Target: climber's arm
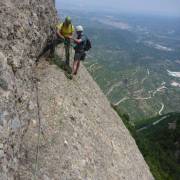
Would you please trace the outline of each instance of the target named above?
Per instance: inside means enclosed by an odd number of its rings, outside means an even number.
[[[58,37],[59,37],[64,40],[65,39],[63,35],[61,34],[60,30],[57,30],[57,33]]]
[[[77,39],[73,38],[74,42],[78,44],[80,44],[82,41],[82,39]]]
[[[58,25],[56,29],[56,34],[57,32],[58,37],[64,40],[65,39],[63,35],[61,33],[62,24],[61,24],[59,25]]]

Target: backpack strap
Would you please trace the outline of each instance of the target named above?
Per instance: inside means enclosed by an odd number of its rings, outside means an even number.
[[[87,35],[83,34],[83,36],[82,36],[84,40],[83,45],[83,49],[87,48],[86,47],[86,44],[88,39]]]

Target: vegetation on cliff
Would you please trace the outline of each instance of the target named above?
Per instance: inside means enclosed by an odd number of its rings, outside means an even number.
[[[132,135],[135,139],[138,146],[146,161],[150,168],[152,173],[156,180],[178,180],[180,176],[180,138],[179,140],[180,134],[180,113],[170,113],[162,116],[158,116],[150,119],[146,119],[141,121],[141,125],[137,120],[138,124],[132,124],[132,121],[130,121],[129,116],[121,111],[118,107],[113,107],[118,114],[122,119],[124,123],[129,130]],[[149,124],[143,124],[143,122],[149,122]]]

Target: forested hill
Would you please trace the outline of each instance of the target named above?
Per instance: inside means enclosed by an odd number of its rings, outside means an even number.
[[[140,148],[141,150],[142,148],[144,157],[148,159],[153,169],[157,175],[157,179],[161,179],[163,180],[167,179],[178,180],[180,176],[180,113],[172,113],[159,117],[154,118],[153,124],[148,127],[148,128],[138,132],[138,136],[144,137],[144,142],[141,146]]]
[[[171,113],[156,117],[139,121],[137,123],[132,125],[128,115],[121,113],[119,108],[115,107],[116,110],[121,117],[135,139],[137,144],[139,148],[150,168],[154,176],[158,180],[179,180],[180,174],[180,113]]]

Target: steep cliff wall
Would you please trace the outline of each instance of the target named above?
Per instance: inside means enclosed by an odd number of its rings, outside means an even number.
[[[106,98],[83,66],[79,75],[75,80],[71,81],[67,80],[63,71],[57,65],[51,65],[44,60],[36,67],[36,58],[42,49],[50,35],[50,26],[54,24],[57,20],[56,13],[54,6],[54,0],[7,0],[3,2],[0,0],[0,90],[0,180],[23,179],[45,179],[76,180],[80,179],[95,180],[123,179],[136,180],[151,180],[153,178],[146,164],[133,139],[117,115],[110,106]]]
[[[56,12],[54,7],[53,0],[1,0],[0,3],[0,179],[14,179],[18,168],[18,163],[20,155],[21,141],[31,119],[36,116],[36,109],[35,92],[33,76],[33,70],[37,56],[46,42],[50,34],[50,27],[56,20]]]

